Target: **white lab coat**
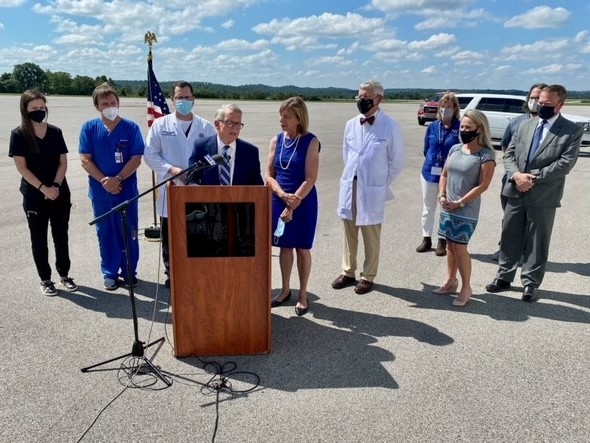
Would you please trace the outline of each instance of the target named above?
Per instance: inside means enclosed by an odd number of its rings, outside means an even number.
[[[144,159],[147,165],[156,173],[158,184],[171,177],[169,170],[173,166],[186,169],[196,141],[217,134],[214,125],[210,122],[194,114],[188,137],[184,132],[174,112],[163,117],[156,119],[151,126],[146,139],[146,146],[144,152]],[[167,217],[166,185],[158,188],[157,209],[158,215]]]
[[[355,222],[357,226],[381,224],[384,218],[385,202],[393,199],[394,195],[390,188],[394,180],[404,167],[405,153],[404,141],[400,125],[393,119],[382,111],[378,110],[373,125],[360,125],[360,118],[364,116],[361,113],[347,122],[344,133],[343,148],[344,169],[340,181],[339,202],[337,212],[339,216],[344,219],[352,220],[352,192],[355,175],[357,177],[356,200],[357,215]]]

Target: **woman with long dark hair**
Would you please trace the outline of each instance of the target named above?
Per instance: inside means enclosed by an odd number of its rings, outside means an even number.
[[[52,272],[48,257],[48,228],[50,225],[55,249],[56,269],[60,277],[60,283],[64,290],[71,292],[77,290],[77,286],[69,276],[70,262],[68,242],[68,228],[71,206],[70,192],[65,176],[67,168],[67,148],[61,129],[47,123],[48,110],[45,96],[39,90],[31,89],[22,94],[20,101],[21,125],[11,132],[9,153],[22,177],[19,191],[23,194],[23,206],[27,219],[30,232],[33,257],[41,283],[41,290],[44,295],[51,296],[57,295],[57,291],[51,279]]]

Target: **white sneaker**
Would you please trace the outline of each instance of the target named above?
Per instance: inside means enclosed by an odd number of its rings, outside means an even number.
[[[119,285],[117,280],[116,279],[106,278],[104,280],[104,289],[111,291],[118,289]]]
[[[78,287],[75,283],[72,278],[68,277],[60,279],[60,283],[64,288],[67,292],[72,292],[77,291]]]
[[[42,281],[40,284],[42,293],[47,296],[55,296],[57,295],[57,291],[54,285],[54,282],[50,281]]]

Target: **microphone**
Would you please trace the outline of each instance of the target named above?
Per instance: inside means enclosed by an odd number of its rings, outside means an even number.
[[[227,161],[225,157],[221,154],[212,155],[206,155],[200,159],[191,167],[184,184],[189,184],[193,182],[194,175],[196,173],[209,168],[226,163]]]

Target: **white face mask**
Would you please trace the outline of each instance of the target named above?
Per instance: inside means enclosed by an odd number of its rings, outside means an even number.
[[[282,236],[284,232],[285,226],[285,222],[279,217],[275,231],[273,240],[274,244],[278,244],[278,238]]]
[[[529,99],[528,104],[529,111],[532,113],[537,113],[539,108],[539,104],[537,100],[535,99]]]
[[[454,112],[453,108],[442,108],[440,113],[443,120],[451,120],[454,114]]]
[[[107,120],[111,121],[115,120],[118,115],[119,108],[117,107],[110,107],[102,110],[102,114]]]

